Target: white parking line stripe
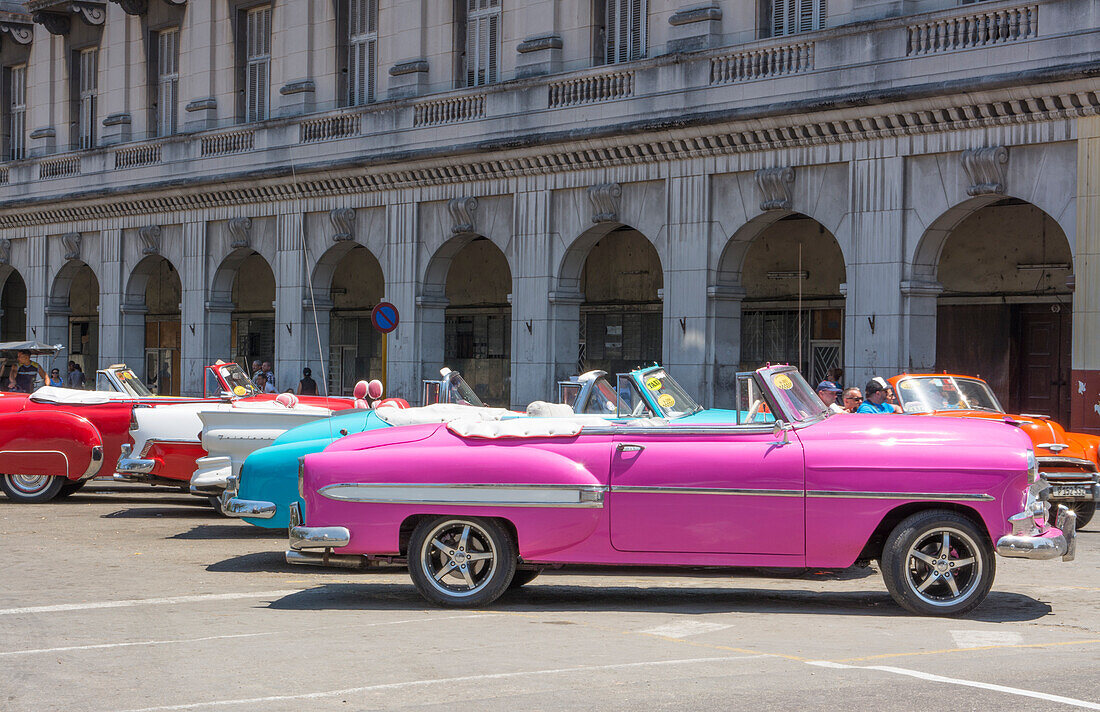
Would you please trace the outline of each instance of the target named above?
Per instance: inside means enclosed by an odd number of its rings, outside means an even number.
[[[686,621],[679,621],[640,631],[644,634],[670,638],[681,638],[726,629],[734,626],[730,624],[723,624],[690,620]]]
[[[449,684],[518,678],[532,676],[544,676],[573,673],[582,673],[639,668],[724,662],[769,657],[765,655],[734,656],[613,664],[478,675],[448,678],[436,678],[383,684],[299,694],[240,699],[220,700],[134,709],[126,712],[164,712],[236,705],[253,705],[272,702],[316,699],[368,692],[395,690],[406,688],[445,686]]]
[[[1082,700],[1044,693],[999,685],[946,677],[913,670],[888,666],[857,666],[825,661],[811,661],[807,664],[828,668],[873,670],[908,676],[924,680],[976,688],[1033,698],[1072,706],[1085,709],[1100,710],[1100,704]]]
[[[1023,643],[1023,636],[1020,632],[1008,631],[980,630],[954,630],[949,631],[957,648],[978,648],[992,646],[1017,645]]]
[[[254,598],[278,598],[298,593],[308,589],[285,590],[192,595],[143,599],[136,599],[53,605],[0,609],[0,615],[17,615],[21,614],[74,611],[130,607],[134,606],[171,604]]]
[[[112,643],[24,650],[0,652],[0,657],[37,654],[112,648],[177,644],[194,642],[273,635],[277,632],[238,634],[202,637],[198,638]]]

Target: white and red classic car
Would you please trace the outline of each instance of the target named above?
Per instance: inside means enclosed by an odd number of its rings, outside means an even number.
[[[405,560],[418,591],[433,603],[454,606],[484,606],[549,566],[576,564],[733,567],[843,567],[877,559],[889,593],[904,608],[917,614],[961,615],[982,603],[993,583],[997,555],[1037,559],[1074,558],[1074,514],[1062,506],[1055,527],[1047,524],[1046,484],[1040,481],[1029,437],[1010,424],[972,420],[831,414],[793,367],[770,367],[737,376],[738,409],[731,424],[676,425],[657,418],[618,423],[593,416],[477,421],[385,428],[346,437],[303,459],[299,485],[305,502],[291,506],[289,563],[360,566],[374,560]]]

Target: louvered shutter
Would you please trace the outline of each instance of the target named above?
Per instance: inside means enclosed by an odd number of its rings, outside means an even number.
[[[822,29],[826,26],[827,10],[827,0],[772,0],[772,21],[771,26],[772,36],[782,36]]]
[[[629,61],[641,58],[646,55],[646,42],[648,13],[647,0],[607,0],[606,35],[606,62],[610,64]]]
[[[270,32],[271,6],[265,6],[247,11],[246,17],[246,121],[260,121],[266,119],[268,114],[269,75],[270,65]]]
[[[95,124],[97,113],[96,99],[97,81],[97,49],[87,49],[80,51],[78,59],[78,74],[79,104],[78,125],[79,147],[86,150],[95,146]]]
[[[21,65],[10,68],[10,90],[9,160],[20,160],[25,157],[26,65]]]
[[[617,17],[618,19],[617,5],[621,0],[607,0],[606,5],[607,13],[605,29],[606,44],[605,55],[605,62],[609,65],[618,61],[617,57],[618,39],[617,34],[618,26]]]
[[[159,136],[168,136],[176,133],[177,125],[179,68],[178,64],[179,34],[178,28],[158,32],[157,53],[158,73],[157,94],[157,131]]]
[[[349,50],[348,65],[349,70],[348,97],[348,105],[359,105],[374,101],[375,95],[377,51],[377,19],[378,7],[377,0],[348,0],[348,46]]]
[[[467,0],[466,65],[466,86],[478,86],[496,82],[499,74],[499,57],[501,6],[500,0]]]

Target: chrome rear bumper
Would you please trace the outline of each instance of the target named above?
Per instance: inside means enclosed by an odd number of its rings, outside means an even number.
[[[79,479],[79,482],[93,478],[99,471],[103,463],[104,458],[102,446],[98,445],[92,447],[89,465],[84,474]]]
[[[132,445],[126,444],[121,446],[121,455],[116,467],[116,471],[123,474],[146,474],[151,473],[155,465],[155,461],[150,459],[136,458],[131,458],[132,450]]]
[[[369,565],[366,557],[359,555],[344,555],[331,553],[333,548],[347,546],[350,541],[350,533],[346,527],[310,527],[301,525],[301,515],[298,502],[290,504],[289,512],[290,520],[289,531],[290,549],[286,551],[286,561],[291,564],[341,567],[346,568],[357,568]],[[301,551],[304,549],[323,549],[323,551]]]
[[[197,469],[190,479],[190,493],[199,496],[218,496],[227,489],[227,483],[232,474],[232,463],[231,458],[222,456],[207,456],[196,460]]]
[[[1037,510],[1030,508],[1009,518],[1013,530],[1011,534],[1001,537],[996,544],[996,551],[999,555],[1011,558],[1025,558],[1039,560],[1049,560],[1061,556],[1063,561],[1072,561],[1075,556],[1076,532],[1076,514],[1064,506],[1059,504],[1055,528],[1051,528],[1042,523],[1045,519],[1045,512],[1042,507]]]

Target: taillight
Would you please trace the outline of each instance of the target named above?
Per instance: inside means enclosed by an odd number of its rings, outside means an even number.
[[[136,415],[136,408],[132,408],[131,413],[129,427],[129,431],[136,431],[139,427],[137,422]]]

